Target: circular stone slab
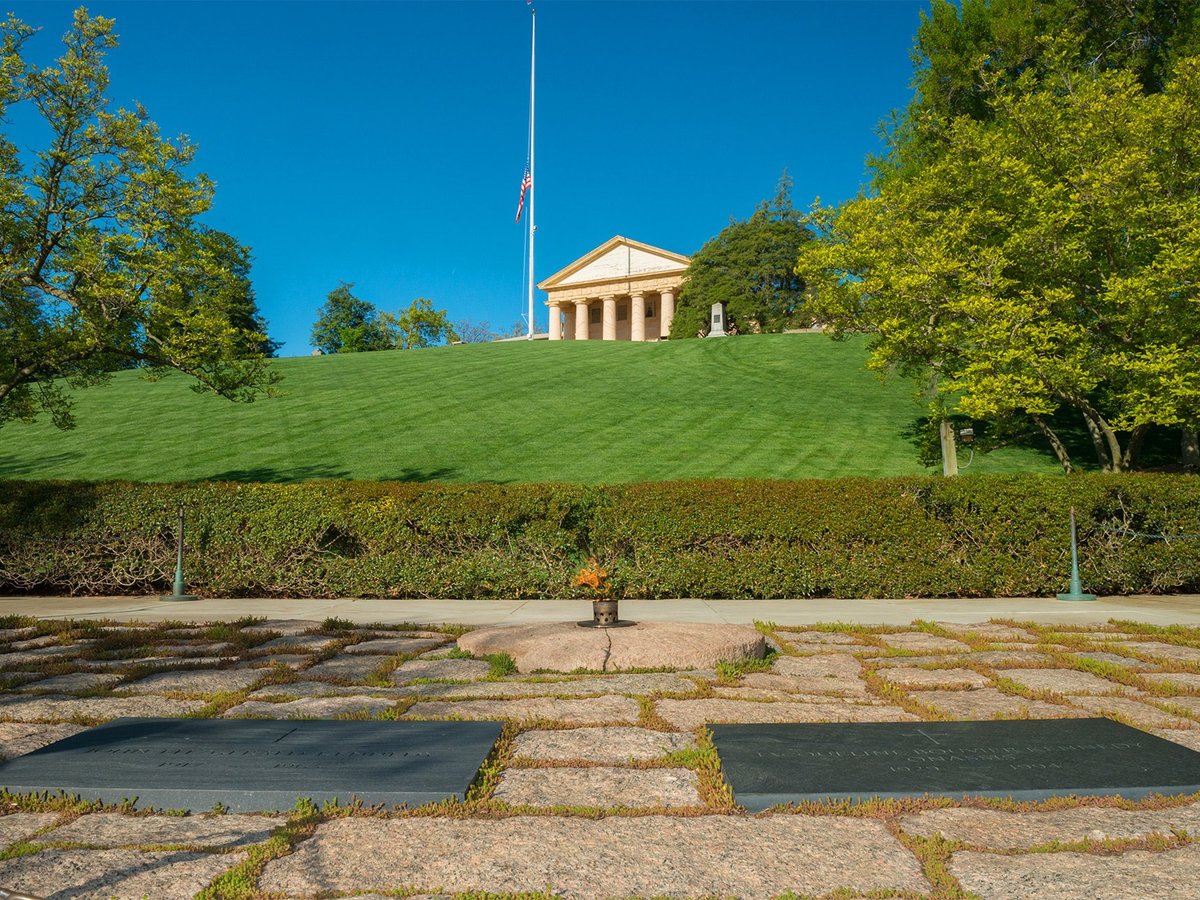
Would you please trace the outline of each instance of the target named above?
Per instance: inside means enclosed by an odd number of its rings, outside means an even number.
[[[479,656],[494,653],[506,653],[513,659],[520,673],[541,670],[570,672],[580,668],[608,672],[626,669],[663,667],[681,669],[708,668],[723,660],[759,659],[765,655],[765,637],[751,626],[688,623],[644,622],[627,628],[611,629],[578,628],[574,623],[540,624],[486,628],[464,634],[458,640],[458,647]]]

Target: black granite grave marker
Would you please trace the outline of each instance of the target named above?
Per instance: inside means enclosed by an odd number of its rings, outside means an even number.
[[[12,793],[61,792],[115,804],[134,797],[139,808],[207,810],[219,803],[234,811],[287,810],[302,796],[319,803],[335,799],[347,804],[354,796],[366,804],[418,804],[456,797],[461,799],[500,734],[501,722],[484,721],[248,720],[125,718],[80,733],[0,765],[0,786]]]
[[[1018,800],[1039,800],[1051,797],[1119,795],[1133,800],[1151,793],[1172,795],[1200,791],[1200,753],[1103,717],[1086,719],[950,722],[709,725],[723,770],[738,803],[754,812],[786,802],[934,796],[1009,797]]]

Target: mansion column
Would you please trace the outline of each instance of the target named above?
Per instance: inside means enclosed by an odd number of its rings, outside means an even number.
[[[663,339],[669,337],[670,330],[675,310],[675,289],[664,289],[661,293],[661,304],[660,316],[661,330],[660,335]]]
[[[602,339],[606,341],[616,341],[617,304],[615,296],[610,295],[602,298],[603,302],[602,335]]]
[[[640,292],[631,294],[631,342],[645,342],[645,302],[644,295]]]
[[[548,328],[549,340],[555,341],[562,339],[562,324],[560,303],[552,300],[549,304],[549,324]]]
[[[562,328],[562,339],[567,340],[574,338],[575,334],[576,308],[573,302],[566,301],[560,302],[564,315],[564,320]]]
[[[575,305],[575,340],[589,340],[589,311],[587,299],[578,299],[574,301]]]

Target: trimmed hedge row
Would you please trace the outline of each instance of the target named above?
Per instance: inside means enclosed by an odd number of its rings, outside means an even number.
[[[143,593],[169,589],[173,577],[176,510],[188,510],[188,588],[208,595],[324,597],[345,596],[452,598],[591,596],[571,581],[589,555],[608,571],[613,596],[734,598],[1042,595],[1066,589],[1069,563],[1068,509],[1077,507],[1084,586],[1099,593],[1200,591],[1200,480],[1192,476],[1130,475],[861,479],[794,481],[690,481],[590,487],[567,485],[423,485],[365,482],[312,482],[294,485],[222,483],[164,484],[0,481],[0,592]]]

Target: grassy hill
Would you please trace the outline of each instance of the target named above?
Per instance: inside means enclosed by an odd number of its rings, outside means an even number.
[[[179,374],[149,384],[133,372],[119,373],[110,384],[78,393],[77,429],[63,434],[46,422],[0,427],[0,477],[174,481],[200,479],[291,481],[324,478],[518,482],[533,481],[609,482],[707,477],[771,477],[889,476],[924,471],[905,432],[922,412],[910,384],[898,379],[883,383],[865,369],[862,343],[837,344],[822,335],[800,334],[658,344],[521,342],[278,360],[285,396],[246,405],[194,394]],[[1015,448],[978,458],[966,472],[1058,471],[1051,455]]]

